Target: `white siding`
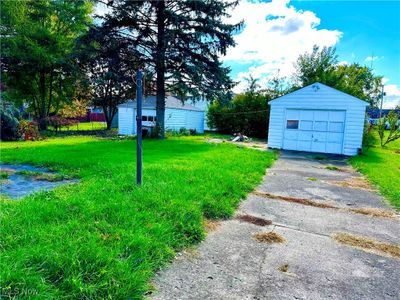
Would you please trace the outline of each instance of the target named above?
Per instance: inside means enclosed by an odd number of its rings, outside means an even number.
[[[333,110],[346,110],[346,115],[345,128],[342,154],[349,155],[356,155],[359,149],[362,145],[362,137],[365,114],[367,103],[361,100],[331,88],[321,84],[317,83],[276,99],[270,102],[271,107],[268,140],[268,147],[282,149],[283,134],[285,129],[286,113],[287,109]]]
[[[118,110],[118,133],[121,135],[132,135],[136,133],[136,128],[134,113],[134,108],[132,107],[119,107]]]
[[[191,129],[195,129],[199,134],[204,132],[204,111],[195,111],[178,109],[168,108],[165,111],[165,126],[167,130],[174,130],[178,131],[182,128]]]
[[[204,111],[199,111],[180,109],[166,108],[165,113],[165,125],[166,129],[174,130],[178,131],[182,128],[191,129],[196,129],[197,133],[204,133]],[[132,107],[121,105],[118,109],[118,133],[121,135],[131,135],[136,134],[136,110]],[[142,115],[151,116],[156,116],[156,109],[143,109]]]

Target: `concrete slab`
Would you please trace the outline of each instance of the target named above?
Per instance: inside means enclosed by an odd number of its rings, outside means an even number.
[[[250,194],[240,207],[238,213],[252,215],[273,221],[272,225],[263,227],[233,219],[223,222],[217,231],[210,233],[194,252],[184,253],[177,258],[170,267],[160,271],[154,282],[158,290],[151,298],[156,299],[355,299],[399,299],[400,291],[400,260],[367,252],[337,243],[330,236],[335,232],[346,232],[364,236],[388,243],[400,244],[400,221],[398,215],[393,218],[373,217],[351,213],[345,208],[352,207],[362,207],[369,206],[390,209],[381,196],[371,191],[329,185],[323,180],[344,180],[352,176],[362,176],[349,168],[344,157],[328,157],[322,161],[313,159],[313,154],[284,152],[274,166],[269,170],[262,183],[257,189],[270,193],[294,197],[301,197],[333,202],[344,209],[339,210],[314,207]],[[286,239],[286,243],[280,244],[260,243],[253,238],[253,233],[273,231],[281,235]],[[326,170],[323,166],[334,164],[348,170],[346,172]],[[287,265],[287,273],[280,270],[283,265]],[[315,177],[317,181],[306,180],[309,177]]]

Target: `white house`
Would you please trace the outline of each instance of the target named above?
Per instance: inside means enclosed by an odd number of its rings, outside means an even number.
[[[352,156],[357,154],[362,145],[362,139],[366,108],[369,103],[320,83],[316,83],[268,102],[271,106],[268,139],[268,148],[326,153],[339,154]]]
[[[204,133],[204,123],[205,113],[203,109],[194,106],[183,102],[175,97],[171,96],[167,96],[165,100],[165,130],[174,130],[178,131],[182,128],[191,129],[195,129],[199,133]],[[118,106],[118,131],[120,135],[132,135],[136,134],[136,101],[129,101]],[[150,96],[143,99],[142,112],[142,124],[144,128],[150,129],[155,126],[156,118],[156,96]]]

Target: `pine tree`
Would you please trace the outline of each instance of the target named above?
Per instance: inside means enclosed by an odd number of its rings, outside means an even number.
[[[228,24],[223,20],[229,16],[228,11],[237,5],[237,0],[230,2],[222,0],[170,1],[140,1],[118,0],[110,1],[102,0],[112,11],[105,16],[105,25],[119,30],[120,34],[125,35],[140,54],[140,59],[142,66],[156,74],[156,83],[157,103],[156,108],[157,122],[156,126],[159,138],[164,138],[165,97],[167,92],[180,96],[183,101],[186,95],[196,96],[203,95],[210,99],[220,94],[224,94],[234,85],[229,77],[229,68],[223,66],[218,56],[226,54],[227,47],[234,46],[232,34],[242,24]]]

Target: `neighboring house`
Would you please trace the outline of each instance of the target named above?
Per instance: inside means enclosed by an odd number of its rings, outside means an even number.
[[[268,140],[268,147],[282,149],[348,155],[356,155],[362,147],[362,140],[366,106],[367,107],[369,103],[320,83],[315,83],[271,101],[269,103],[271,107]]]
[[[204,130],[207,131],[212,131],[216,129],[214,129],[209,127],[207,123],[207,113],[210,103],[205,97],[197,98],[190,97],[187,99],[187,103],[192,105],[205,111],[204,124]]]
[[[196,130],[197,133],[204,133],[204,123],[205,113],[203,109],[194,106],[186,103],[183,104],[178,98],[171,96],[167,96],[165,100],[165,129],[178,131],[183,128]],[[136,101],[129,101],[118,106],[118,131],[120,135],[132,135],[136,134]],[[155,127],[156,119],[156,96],[150,96],[143,99],[142,110],[142,125],[145,130],[151,130]]]
[[[387,117],[388,113],[393,110],[397,113],[400,114],[400,110],[388,109],[382,109],[382,111],[381,113],[379,108],[368,108],[367,111],[368,118],[368,122],[371,124],[377,125],[379,119],[381,114],[381,117]]]

